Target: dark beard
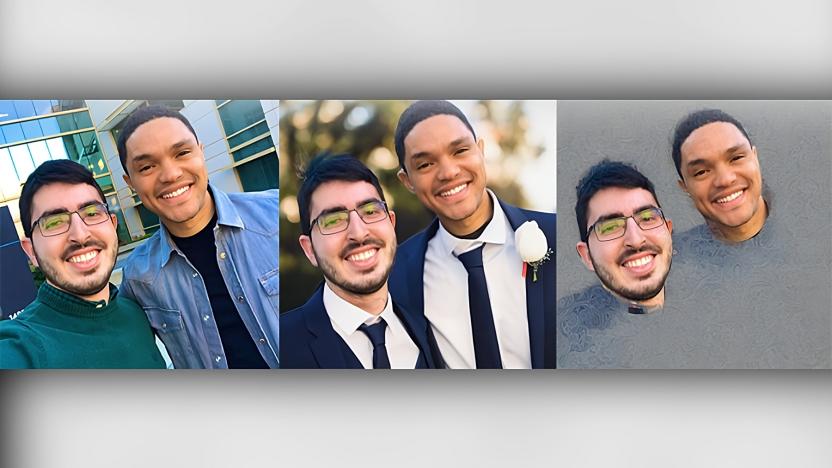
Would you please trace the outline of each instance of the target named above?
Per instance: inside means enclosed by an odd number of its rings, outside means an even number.
[[[637,302],[641,302],[646,301],[655,297],[663,290],[666,279],[669,274],[672,264],[672,256],[669,260],[668,267],[664,275],[658,283],[656,287],[641,292],[626,288],[613,284],[612,276],[604,269],[599,267],[590,254],[590,259],[595,269],[596,275],[604,286],[611,291],[626,299]]]
[[[105,288],[109,283],[110,276],[115,264],[115,255],[113,255],[113,264],[108,267],[100,263],[96,270],[91,272],[88,276],[92,276],[97,274],[106,269],[107,273],[99,282],[89,282],[93,279],[84,277],[81,284],[71,284],[54,269],[49,262],[44,262],[35,249],[34,253],[38,262],[38,266],[42,271],[48,282],[59,289],[76,296],[90,296],[96,294]],[[102,252],[106,251],[106,246],[102,244],[101,245],[89,243],[88,244],[69,249],[68,256],[73,251],[82,249],[91,245],[98,247],[103,247]],[[64,261],[60,259],[57,261]]]

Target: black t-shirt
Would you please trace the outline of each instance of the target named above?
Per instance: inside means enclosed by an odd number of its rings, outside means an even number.
[[[207,291],[214,316],[217,325],[229,368],[268,368],[238,312],[225,284],[217,262],[217,253],[213,229],[216,225],[217,217],[215,213],[210,223],[198,233],[190,237],[182,238],[171,235],[175,243],[201,275]]]

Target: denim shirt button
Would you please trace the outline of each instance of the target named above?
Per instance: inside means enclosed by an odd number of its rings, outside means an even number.
[[[215,360],[218,364],[221,360],[221,356],[216,356],[215,359]]]
[[[263,338],[260,338],[259,341],[261,344],[265,344],[266,342],[267,341]]]
[[[209,315],[204,315],[203,318],[204,321],[208,321],[209,317]]]
[[[244,302],[245,299],[244,296],[241,295],[237,297],[238,301],[240,302]]]
[[[220,259],[224,259],[226,258],[226,254],[225,252],[221,252],[219,255]]]
[[[194,272],[192,275],[192,277],[196,278],[198,275],[198,273]]]

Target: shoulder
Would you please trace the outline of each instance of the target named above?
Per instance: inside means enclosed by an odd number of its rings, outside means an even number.
[[[246,228],[270,235],[276,235],[278,231],[278,226],[279,194],[278,190],[268,190],[259,192],[248,192],[232,193],[226,194],[230,202],[244,223]]]
[[[435,236],[439,226],[438,219],[434,218],[429,226],[413,235],[403,242],[398,246],[397,257],[400,255],[405,256],[409,256],[415,254],[419,254],[424,255],[428,241]]]
[[[155,273],[155,269],[156,261],[152,261],[152,257],[159,254],[161,243],[161,230],[159,230],[133,250],[122,266],[122,270],[125,280],[136,278],[144,277],[151,273]]]
[[[46,354],[41,337],[25,319],[25,317],[21,319],[7,320],[0,321],[0,369],[44,367],[44,362]]]
[[[554,213],[541,212],[537,211],[524,209],[520,208],[520,211],[530,220],[536,221],[544,232],[552,232],[554,235],[554,230],[556,226],[556,214]]]

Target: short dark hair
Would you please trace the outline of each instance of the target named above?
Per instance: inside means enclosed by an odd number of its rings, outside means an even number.
[[[378,179],[374,173],[355,157],[346,154],[336,155],[322,154],[312,159],[301,177],[304,179],[299,189],[297,197],[300,215],[301,229],[303,234],[310,235],[312,227],[310,223],[310,207],[312,194],[322,184],[332,181],[367,182],[374,186],[383,202],[385,201],[384,194]]]
[[[198,144],[199,139],[195,131],[189,121],[179,112],[163,106],[156,105],[140,107],[127,118],[120,132],[117,144],[117,149],[122,167],[125,173],[129,175],[127,167],[127,157],[126,142],[136,129],[145,123],[152,120],[165,117],[174,118],[182,122],[194,136]]]
[[[693,112],[684,117],[675,127],[672,148],[672,158],[679,177],[683,180],[681,168],[681,147],[690,134],[697,129],[705,125],[716,122],[725,122],[734,125],[745,137],[751,146],[754,146],[748,134],[742,124],[732,116],[719,109],[706,109]]]
[[[475,131],[462,111],[452,103],[442,100],[422,100],[411,104],[402,114],[399,119],[395,132],[395,148],[399,161],[400,167],[406,171],[404,163],[405,159],[405,154],[404,141],[415,125],[430,117],[438,115],[450,115],[458,118],[471,132],[476,140],[476,135]]]
[[[50,160],[39,165],[28,177],[22,189],[19,204],[20,216],[25,236],[30,239],[33,231],[32,220],[32,202],[35,195],[42,187],[54,183],[63,183],[75,185],[86,184],[94,187],[101,198],[102,202],[106,205],[106,198],[100,186],[96,183],[92,172],[85,167],[70,160]]]
[[[575,207],[576,216],[581,240],[586,243],[588,239],[587,213],[589,202],[594,195],[601,190],[612,187],[636,189],[641,188],[651,193],[659,208],[660,205],[652,182],[632,165],[627,163],[604,159],[589,169],[576,186],[577,199]]]

